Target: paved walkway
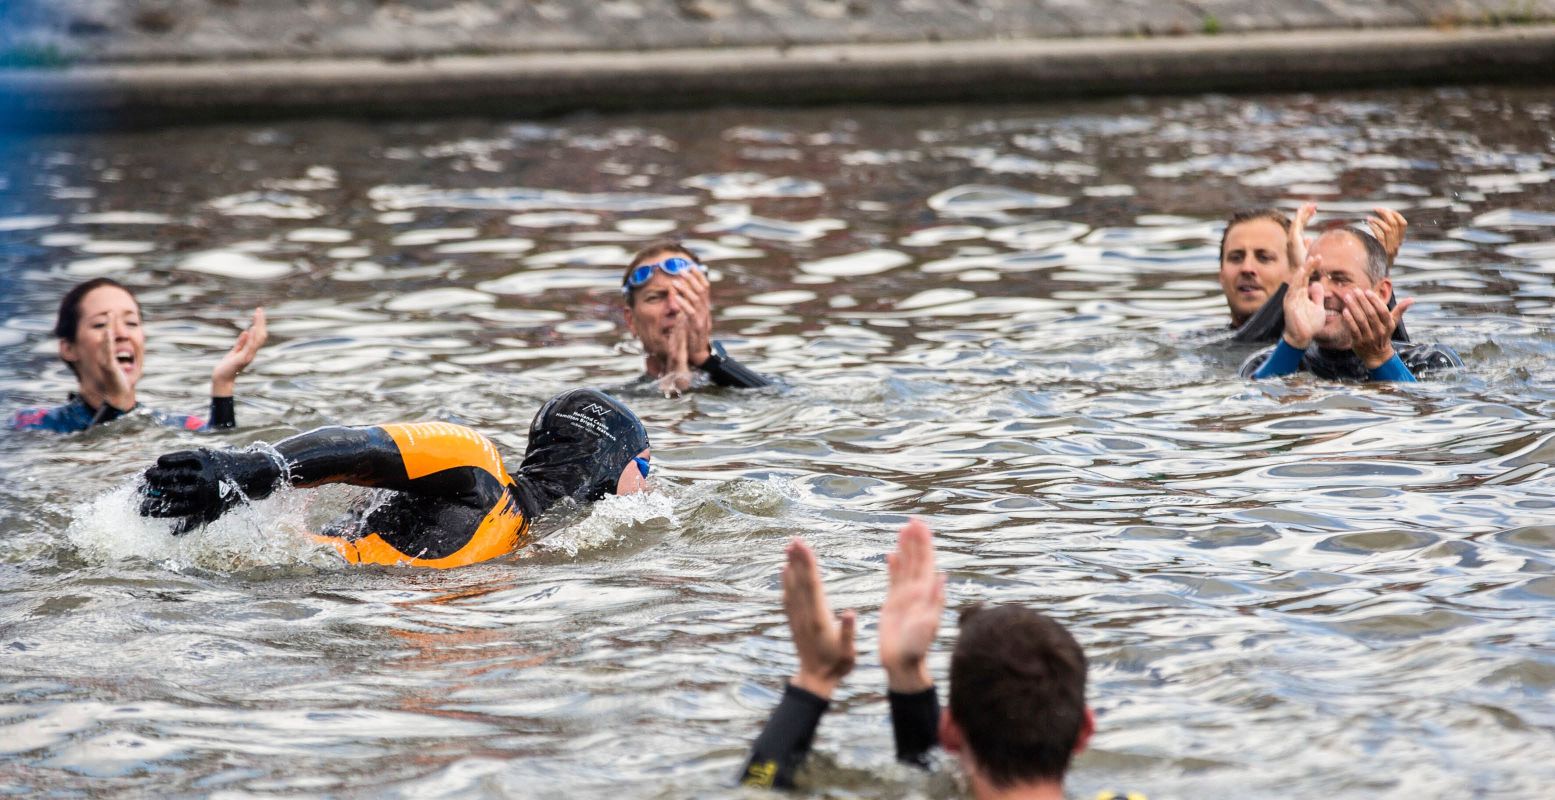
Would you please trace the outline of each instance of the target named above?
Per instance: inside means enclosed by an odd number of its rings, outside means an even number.
[[[728,104],[1029,99],[1079,94],[1322,88],[1363,85],[1514,80],[1553,82],[1555,61],[1555,0],[817,0],[144,0],[0,0],[0,128],[108,126],[315,114],[394,115],[489,114],[527,116],[576,110]]]
[[[1263,31],[1510,26],[1555,21],[1555,0],[141,0],[9,0],[0,4],[0,55],[13,63],[179,61],[249,58],[417,58],[446,55],[663,50],[715,47],[821,45],[1107,37],[1166,37]]]

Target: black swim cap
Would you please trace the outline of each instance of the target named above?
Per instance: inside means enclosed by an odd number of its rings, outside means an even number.
[[[560,499],[570,497],[587,502],[614,493],[621,473],[637,454],[650,446],[646,430],[636,415],[618,400],[596,389],[576,389],[557,395],[540,408],[532,421],[524,460],[514,476],[525,513],[533,519]]]

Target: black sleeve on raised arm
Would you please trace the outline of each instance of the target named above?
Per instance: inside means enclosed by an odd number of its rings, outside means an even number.
[[[938,744],[937,736],[940,713],[936,688],[931,685],[928,689],[914,693],[888,692],[893,731],[898,761],[923,768],[928,768],[928,752]]]
[[[752,751],[740,778],[740,785],[761,788],[793,788],[793,775],[803,763],[810,750],[819,721],[829,706],[829,701],[803,689],[788,685],[780,702],[752,747]]]
[[[772,385],[771,380],[739,363],[729,356],[721,343],[714,341],[711,346],[712,354],[699,368],[705,372],[713,382],[721,386],[739,388],[760,388]]]
[[[230,396],[226,397],[212,396],[208,418],[206,425],[207,429],[230,429],[236,427],[235,408],[235,399]]]

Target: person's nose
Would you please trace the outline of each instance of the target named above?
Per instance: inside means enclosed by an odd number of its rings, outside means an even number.
[[[668,295],[666,302],[666,310],[665,312],[667,316],[674,316],[680,312],[680,302],[675,295],[672,293]]]

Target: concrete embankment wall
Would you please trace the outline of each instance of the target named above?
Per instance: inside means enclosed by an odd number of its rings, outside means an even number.
[[[476,114],[531,116],[577,110],[748,103],[889,102],[1036,98],[1108,93],[1324,88],[1383,84],[1555,79],[1555,0],[863,0],[145,0],[23,0],[6,5],[0,25],[0,110],[10,127],[81,127],[323,114],[381,116]]]

